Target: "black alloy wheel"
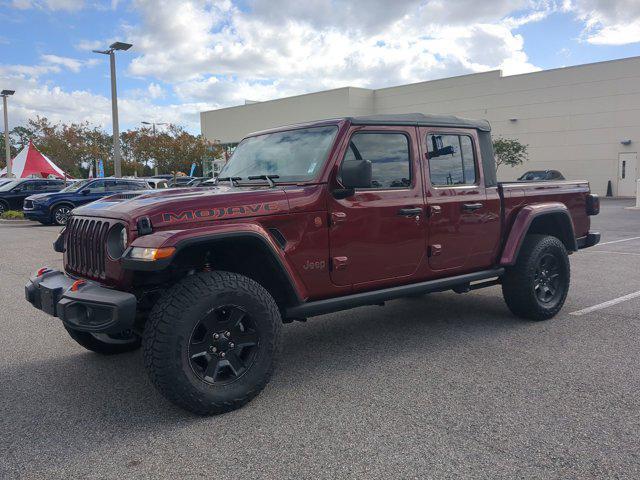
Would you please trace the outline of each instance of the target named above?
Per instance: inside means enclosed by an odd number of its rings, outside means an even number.
[[[57,225],[64,226],[67,222],[71,212],[71,208],[65,205],[63,205],[55,208],[53,213],[53,217],[54,221]]]
[[[207,314],[193,329],[189,343],[189,363],[195,375],[201,380],[214,385],[225,385],[233,382],[245,374],[254,362],[259,345],[259,336],[255,323],[247,312],[239,306],[233,305],[225,305],[217,308]]]
[[[561,293],[561,282],[562,282],[559,259],[554,254],[549,252],[541,256],[536,269],[535,276],[534,290],[539,301],[544,304],[554,303]]]

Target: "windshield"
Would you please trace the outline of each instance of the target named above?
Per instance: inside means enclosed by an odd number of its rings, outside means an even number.
[[[249,176],[266,175],[279,175],[278,181],[302,181],[314,178],[324,163],[338,130],[336,126],[324,126],[278,132],[251,137],[244,140],[237,147],[227,165],[221,170],[219,177],[239,177],[245,181]]]
[[[0,186],[0,191],[8,191],[10,190],[22,182],[21,180],[13,180]]]
[[[87,179],[81,181],[72,183],[65,188],[59,191],[62,192],[77,192],[91,181],[91,179]]]

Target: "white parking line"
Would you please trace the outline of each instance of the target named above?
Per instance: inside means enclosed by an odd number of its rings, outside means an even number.
[[[597,253],[601,253],[616,254],[625,255],[640,256],[640,253],[622,252],[615,251],[595,250],[591,249],[593,250],[587,250],[586,253],[591,253],[589,254]]]
[[[598,246],[612,244],[623,242],[640,239],[640,237],[632,237],[630,238],[622,239],[618,240],[601,243],[599,243],[595,246]]]
[[[570,313],[570,315],[579,316],[583,315],[618,304],[623,302],[640,296],[640,291],[636,291],[638,292],[631,293],[606,302],[601,303],[581,310],[575,311]]]

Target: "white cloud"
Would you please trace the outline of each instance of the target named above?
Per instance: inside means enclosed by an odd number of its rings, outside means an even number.
[[[500,68],[508,74],[529,72],[539,69],[528,61],[522,37],[512,33],[515,27],[544,18],[553,8],[548,2],[528,0],[481,2],[466,0],[451,2],[443,0],[400,0],[391,3],[385,0],[319,0],[293,3],[285,0],[255,0],[249,3],[249,10],[241,11],[228,1],[202,0],[157,2],[150,0],[136,0],[133,5],[141,15],[142,24],[127,26],[127,37],[141,54],[132,61],[129,72],[135,76],[155,78],[174,85],[175,94],[185,101],[207,101],[219,107],[241,103],[247,98],[260,100],[343,86],[377,87]],[[529,8],[527,15],[517,15],[524,6]]]
[[[164,98],[165,96],[165,91],[159,84],[151,82],[147,88],[149,96],[153,99]]]
[[[132,59],[126,73],[146,82],[144,87],[121,92],[119,104],[122,124],[136,125],[142,119],[182,123],[197,131],[200,110],[240,104],[246,99],[264,100],[342,86],[380,87],[500,68],[508,75],[538,70],[527,58],[524,39],[514,31],[522,25],[541,20],[557,9],[559,0],[496,0],[488,2],[473,0],[307,0],[299,3],[286,0],[249,0],[241,10],[228,0],[131,0],[130,8],[136,12],[139,23],[123,25],[117,37],[135,45],[126,57]],[[88,120],[110,127],[110,102],[108,98],[85,91],[65,91],[45,79],[46,75],[67,69],[76,72],[99,60],[86,61],[46,54],[37,66],[0,66],[0,77],[10,75],[24,82],[22,94],[13,102],[25,118],[39,114],[62,120]],[[577,2],[564,1],[565,10],[574,12],[593,28],[603,31],[602,25],[618,25],[600,15],[594,24],[594,9],[579,10]],[[79,0],[13,0],[44,8],[81,8],[86,4]],[[100,48],[111,43],[105,39],[98,41],[88,40],[78,43],[81,50]],[[168,98],[174,103],[159,106],[157,100]],[[600,3],[596,0],[583,0],[581,4]],[[118,1],[110,2],[112,8],[118,7]]]
[[[575,14],[585,25],[583,36],[586,41],[592,44],[607,45],[622,45],[640,42],[640,1],[636,0],[565,0],[564,10]]]

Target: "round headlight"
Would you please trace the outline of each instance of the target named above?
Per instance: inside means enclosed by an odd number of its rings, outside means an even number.
[[[110,229],[107,238],[106,246],[108,255],[113,259],[116,260],[120,258],[128,246],[128,239],[126,227],[120,223]]]

